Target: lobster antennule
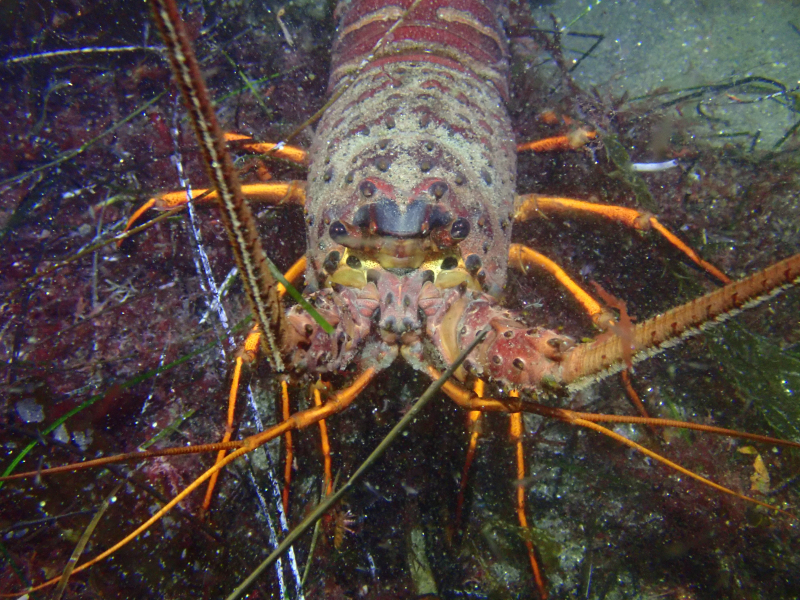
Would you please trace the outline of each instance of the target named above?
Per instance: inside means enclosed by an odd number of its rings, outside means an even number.
[[[729,284],[690,302],[634,326],[632,339],[633,363],[644,360],[703,330],[723,322],[739,313],[771,298],[787,288],[800,283],[800,254],[796,254],[746,278]],[[559,382],[572,392],[582,389],[592,383],[625,369],[625,350],[622,338],[614,336],[603,340],[580,345],[565,352],[560,371]]]

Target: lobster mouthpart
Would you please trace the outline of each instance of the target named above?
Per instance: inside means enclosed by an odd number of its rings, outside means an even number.
[[[437,308],[430,300],[428,305],[433,313],[428,321],[428,334],[446,362],[452,362],[459,352],[473,341],[479,332],[489,327],[489,332],[485,341],[478,345],[466,362],[468,366],[475,374],[517,387],[528,388],[549,387],[557,383],[560,361],[566,351],[575,344],[572,339],[543,328],[530,328],[511,312],[498,306],[494,298],[486,294],[469,290],[449,290],[441,299]],[[465,371],[456,374],[463,379]]]

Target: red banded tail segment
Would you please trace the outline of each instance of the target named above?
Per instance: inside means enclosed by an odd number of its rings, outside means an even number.
[[[336,17],[339,21],[336,40],[334,44],[330,88],[332,92],[344,77],[359,70],[365,61],[375,62],[377,66],[388,61],[408,59],[408,55],[425,53],[425,58],[434,63],[449,59],[478,77],[492,82],[505,101],[508,96],[508,43],[499,18],[500,5],[492,0],[423,0],[415,4],[413,0],[343,0],[337,6]],[[389,29],[402,17],[400,25],[376,48]]]

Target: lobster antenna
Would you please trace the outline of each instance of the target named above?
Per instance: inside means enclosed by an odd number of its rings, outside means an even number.
[[[522,412],[536,414],[559,420],[563,422],[593,430],[633,449],[661,463],[667,467],[696,480],[705,485],[729,495],[779,512],[797,521],[796,516],[777,507],[742,494],[712,481],[625,437],[597,423],[618,423],[641,424],[656,427],[671,427],[691,430],[789,447],[800,448],[800,442],[797,442],[707,425],[669,419],[579,412],[528,401],[513,397],[506,399],[485,398],[456,383],[448,381],[442,386],[442,390],[459,406],[466,409],[496,412],[518,413]],[[428,366],[428,376],[435,377],[439,375],[435,368]]]
[[[710,327],[720,324],[742,311],[753,307],[773,297],[788,288],[800,282],[800,254],[796,254],[748,277],[732,283],[692,301],[634,326],[632,333],[632,362],[636,363],[651,357]],[[580,345],[565,354],[561,367],[560,383],[570,392],[577,391],[626,368],[624,342],[618,335],[604,340]]]
[[[74,568],[73,574],[79,573],[110,556],[135,539],[167,514],[189,495],[222,469],[242,456],[258,448],[291,430],[301,429],[340,412],[349,406],[377,374],[377,369],[370,367],[360,374],[349,387],[339,391],[323,405],[295,413],[288,419],[277,424],[258,434],[251,436],[240,442],[241,446],[202,474],[132,532],[111,547],[84,563]],[[28,588],[24,592],[12,595],[15,597],[23,594],[38,591],[57,584],[61,577],[56,577],[38,585]]]
[[[279,372],[284,370],[281,347],[286,329],[285,314],[278,295],[277,283],[268,266],[268,259],[263,250],[251,211],[242,194],[239,182],[199,68],[195,54],[174,0],[152,0],[154,18],[165,42],[174,75],[178,83],[189,113],[191,123],[197,137],[208,175],[217,191],[223,224],[226,228],[252,311],[263,334],[262,345],[274,368]]]

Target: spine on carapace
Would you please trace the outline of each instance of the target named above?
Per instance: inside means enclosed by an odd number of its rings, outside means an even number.
[[[423,54],[432,62],[454,62],[478,76],[492,82],[504,99],[508,98],[508,44],[500,18],[502,3],[490,0],[342,0],[335,9],[338,26],[334,44],[330,88],[332,92],[347,75],[360,70],[366,61],[391,61],[410,54]]]

